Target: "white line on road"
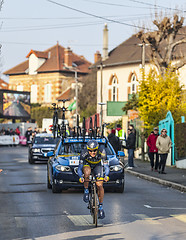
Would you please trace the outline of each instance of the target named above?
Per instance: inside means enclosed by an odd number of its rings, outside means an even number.
[[[177,210],[186,210],[186,208],[182,208],[168,207],[153,207],[149,205],[143,205],[147,208],[154,209],[164,209]]]

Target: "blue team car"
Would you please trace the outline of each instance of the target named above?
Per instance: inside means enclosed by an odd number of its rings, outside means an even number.
[[[53,193],[58,193],[65,189],[78,187],[79,188],[84,187],[79,182],[79,178],[77,172],[80,158],[80,154],[82,149],[86,148],[86,143],[91,139],[89,136],[83,137],[79,137],[69,137],[63,138],[58,142],[54,151],[51,151],[46,154],[49,158],[47,165],[47,187],[52,190]],[[124,168],[123,164],[120,160],[120,156],[124,156],[124,152],[119,151],[117,155],[106,137],[102,137],[94,139],[99,142],[100,147],[105,147],[107,155],[108,163],[109,161],[110,172],[109,176],[110,180],[106,183],[104,183],[104,188],[118,192],[123,193],[125,180],[124,175]]]
[[[59,139],[60,138],[56,138],[54,139],[53,135],[48,133],[39,133],[37,134],[36,134],[32,141],[29,145],[28,150],[28,162],[31,164],[35,163],[35,161],[45,161],[45,163],[48,159],[48,157],[44,155],[46,154],[46,153],[54,150]]]

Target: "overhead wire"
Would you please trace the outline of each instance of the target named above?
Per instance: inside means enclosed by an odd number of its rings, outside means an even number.
[[[32,26],[21,29],[21,28],[10,30],[4,30],[6,31],[1,30],[1,32],[20,31],[27,31],[38,30],[57,29],[55,28],[75,27],[88,26],[98,24],[102,24],[102,22],[98,22],[94,23],[90,22],[86,23],[77,23],[65,24],[61,25],[61,24],[56,25],[44,26]],[[47,1],[65,8],[67,8],[74,11],[82,13],[88,16],[97,18],[108,21],[112,23],[116,23],[124,25],[130,26],[147,30],[156,31],[149,28],[139,26],[122,22],[120,21],[124,19],[120,19],[116,20],[108,18],[112,16],[105,16],[107,17],[100,16],[93,14],[74,8],[68,6],[54,1],[52,0],[45,0]],[[31,20],[29,19],[36,20],[41,19],[45,20],[52,19],[56,20],[57,19],[76,19],[85,18],[83,17],[71,17],[63,18],[59,17],[61,18],[0,18],[1,19],[16,19],[20,20],[25,19]],[[120,5],[124,6],[126,5],[120,4],[111,4],[103,2],[100,3],[103,4],[119,6]],[[8,44],[26,44],[28,43],[9,42],[5,42]],[[136,0],[129,0],[129,1],[138,3],[145,4],[144,2]],[[85,0],[91,2],[99,3],[101,2],[90,0]],[[83,46],[94,46],[91,44],[83,44]],[[151,5],[155,6],[153,4],[147,3],[147,5]],[[157,5],[156,6],[163,8],[163,6]],[[186,34],[180,34],[178,35],[183,35],[185,36]],[[6,43],[4,42],[0,41],[3,43]],[[48,45],[50,44],[46,44],[44,45]]]
[[[132,27],[139,28],[147,30],[154,31],[154,29],[146,28],[147,27],[138,26],[133,24],[125,23],[127,22],[122,22],[108,18],[100,16],[90,13],[74,8],[60,3],[50,0],[45,0],[47,1],[57,5],[65,8],[68,9],[84,14],[90,16],[104,20],[110,22],[116,23],[127,26]]]
[[[176,11],[184,12],[186,11],[177,8],[173,8],[160,5],[150,3],[137,0],[127,0],[134,3],[137,3],[148,6],[155,8],[161,8],[169,10],[175,10],[173,11],[177,10]],[[103,2],[92,0],[81,0],[83,1],[95,3],[105,5],[125,7],[141,8],[144,9],[144,7],[136,6],[137,5],[131,6],[130,6],[122,4],[113,3]],[[149,9],[149,7],[146,8]]]
[[[107,18],[100,16],[90,13],[74,8],[63,4],[57,2],[52,0],[45,0],[47,1],[57,5],[71,10],[87,15],[97,18],[99,18],[105,20],[109,22],[117,23],[119,24],[128,26],[137,28],[150,31],[157,31],[154,29],[150,28],[136,25],[132,24],[129,24],[125,22],[122,22],[108,18]],[[186,34],[183,34],[179,33],[179,35],[186,35]],[[92,0],[88,0],[90,1]]]
[[[64,28],[68,27],[69,28],[74,27],[87,26],[94,25],[98,25],[104,23],[101,21],[95,21],[93,22],[86,22],[72,23],[49,25],[33,26],[10,27],[7,27],[7,25],[4,31],[2,27],[1,33],[2,32],[10,32],[25,31],[40,30],[44,30],[60,28]],[[118,18],[118,22],[120,19],[120,21],[125,19],[126,22],[126,19],[124,18]],[[133,18],[133,20],[139,20],[139,18]],[[130,21],[130,19],[127,19],[127,21]],[[149,18],[149,16],[146,17]]]
[[[93,0],[83,0],[83,1],[95,3],[103,5],[105,5],[110,6],[108,5],[113,6],[126,7],[131,8],[131,6],[123,4],[111,3],[105,2],[101,2]],[[145,7],[134,6],[132,7],[137,8],[145,9],[143,8]]]
[[[155,4],[157,3],[154,4],[150,3],[137,0],[128,0],[128,1],[136,3],[139,3],[144,5],[153,6],[157,8],[158,7],[159,8],[163,8],[169,10],[179,11],[182,12],[186,12],[185,10],[183,10],[176,8],[167,7],[160,5]]]

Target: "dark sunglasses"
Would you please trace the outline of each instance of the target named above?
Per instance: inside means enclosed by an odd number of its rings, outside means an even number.
[[[168,132],[165,130],[161,131],[164,132]]]
[[[93,153],[97,152],[97,149],[93,150],[87,150],[90,152],[95,152]]]

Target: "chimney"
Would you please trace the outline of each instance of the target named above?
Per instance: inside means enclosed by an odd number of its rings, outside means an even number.
[[[65,48],[65,51],[64,62],[66,66],[72,67],[72,51],[69,46],[66,50]]]
[[[103,60],[107,59],[108,57],[108,30],[106,22],[104,27],[103,34]]]
[[[95,55],[94,53],[94,63],[95,63],[100,60],[101,60],[101,55],[99,51],[96,51]]]

